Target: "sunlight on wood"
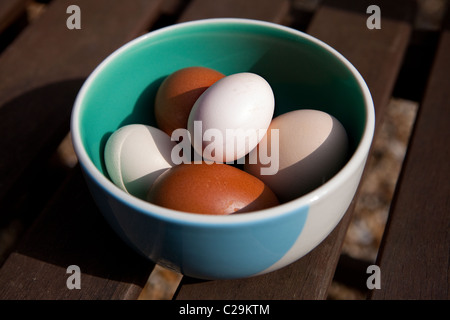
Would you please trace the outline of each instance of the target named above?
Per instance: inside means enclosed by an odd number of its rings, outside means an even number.
[[[156,265],[138,299],[139,300],[171,300],[182,278],[182,275],[173,271],[167,269],[158,265]]]

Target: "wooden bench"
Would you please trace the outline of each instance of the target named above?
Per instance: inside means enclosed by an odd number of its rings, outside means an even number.
[[[82,83],[97,64],[119,46],[145,32],[178,22],[214,17],[239,17],[265,20],[299,28],[333,46],[352,62],[365,79],[372,93],[376,109],[376,139],[410,42],[416,9],[415,1],[324,1],[313,11],[299,12],[290,0],[190,0],[131,0],[126,2],[101,0],[50,1],[41,15],[16,32],[14,26],[29,3],[23,0],[4,0],[0,5],[0,25],[3,39],[9,39],[0,55],[0,215],[0,231],[5,235],[15,225],[13,240],[0,242],[0,299],[138,299],[155,265],[130,250],[111,230],[97,209],[89,194],[77,165],[61,166],[55,161],[59,145],[68,141],[70,113],[74,99]],[[396,190],[380,252],[375,263],[381,270],[381,288],[367,291],[369,299],[449,299],[450,203],[449,133],[450,119],[450,22],[447,14],[429,76]],[[325,241],[303,258],[280,270],[250,279],[219,281],[202,281],[183,277],[172,299],[326,299],[336,270],[342,267],[340,260],[343,242],[358,198],[357,194],[350,208],[340,223]],[[81,10],[81,30],[69,30],[66,26],[68,5],[78,5]],[[81,290],[69,290],[66,285],[69,265],[79,265],[82,275]],[[368,30],[366,9],[375,3],[381,10],[381,29]],[[355,274],[354,278],[367,279],[369,274]]]

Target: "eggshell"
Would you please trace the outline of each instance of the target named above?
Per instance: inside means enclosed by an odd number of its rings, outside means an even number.
[[[218,80],[226,76],[225,75],[213,69],[199,66],[188,67],[178,70],[166,77],[158,89],[155,100],[154,110],[157,126],[169,135],[176,129],[181,128],[186,129],[188,117],[193,105],[200,95],[209,87]]]
[[[208,164],[204,163],[198,164],[181,164],[166,171],[157,179],[149,191],[147,199],[151,203],[172,209],[192,213],[218,215],[224,215],[247,212],[268,208],[278,205],[278,200],[272,191],[261,181],[255,177],[239,169],[229,165],[214,163]]]
[[[263,78],[255,73],[244,72],[230,75],[219,80],[206,90],[196,101],[190,113],[188,121],[188,128],[194,150],[206,160],[211,160],[217,162],[228,162],[241,158],[254,148],[264,135],[270,123],[273,116],[275,99],[270,84]]]
[[[157,128],[145,125],[137,124],[132,124],[120,128],[111,135],[107,141],[104,152],[105,165],[110,178],[121,189],[139,198],[144,199],[151,185],[161,173],[173,166],[171,159],[171,151],[175,144],[166,133]]]
[[[259,178],[271,188],[281,202],[289,201],[309,192],[318,187],[336,174],[344,165],[347,159],[348,145],[348,138],[345,130],[341,123],[334,117],[324,112],[316,110],[297,110],[280,115],[273,119],[266,135],[248,157],[248,161],[244,164],[244,170]],[[269,164],[263,164],[264,155],[271,155],[272,169],[267,171]],[[274,169],[278,161],[277,171]],[[275,140],[278,134],[278,142]]]

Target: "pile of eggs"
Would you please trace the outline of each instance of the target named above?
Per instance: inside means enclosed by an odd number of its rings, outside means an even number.
[[[255,73],[245,72],[232,74],[227,76],[213,69],[195,66],[181,69],[167,76],[158,89],[154,103],[154,109],[157,127],[141,124],[132,124],[121,127],[110,136],[105,146],[104,158],[107,171],[112,182],[127,193],[157,205],[176,210],[200,214],[224,215],[247,212],[269,208],[294,199],[312,190],[327,181],[344,165],[347,158],[348,140],[345,129],[337,119],[321,110],[301,109],[288,112],[274,118],[275,100],[270,84],[263,78]]]

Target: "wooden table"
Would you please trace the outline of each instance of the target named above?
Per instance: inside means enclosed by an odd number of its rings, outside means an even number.
[[[23,17],[28,0],[3,0],[0,4],[0,29],[3,43],[0,61],[0,231],[17,222],[19,240],[1,248],[4,258],[0,263],[0,299],[137,299],[154,267],[123,244],[111,230],[97,209],[88,192],[78,166],[72,168],[55,166],[55,151],[69,132],[69,119],[74,99],[82,83],[97,64],[119,46],[148,31],[178,22],[213,17],[241,17],[265,20],[299,28],[333,46],[352,62],[364,77],[372,93],[376,109],[376,138],[410,43],[416,9],[415,1],[324,1],[312,12],[297,12],[289,0],[190,0],[132,0],[126,1],[90,0],[54,0],[44,6],[44,12],[31,22]],[[432,69],[424,77],[424,95],[420,94],[419,110],[391,207],[383,241],[375,264],[381,271],[381,288],[368,291],[368,299],[449,299],[450,203],[450,133],[450,23],[448,17],[443,24],[435,54],[431,58]],[[347,213],[329,237],[308,255],[283,269],[264,275],[243,280],[205,281],[183,278],[173,299],[325,299],[340,259],[342,246],[353,212],[358,193]],[[81,290],[69,290],[66,285],[69,265],[78,265],[82,273]],[[68,5],[77,5],[81,11],[81,29],[70,30],[66,25]],[[366,22],[370,15],[365,10],[375,3],[381,10],[381,29],[368,29]],[[367,278],[370,274],[354,275]]]

